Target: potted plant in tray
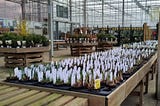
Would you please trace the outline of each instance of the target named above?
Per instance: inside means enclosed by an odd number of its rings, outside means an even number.
[[[4,35],[0,37],[0,47],[15,48],[20,48],[33,47],[37,47],[48,46],[49,44],[49,40],[44,36],[33,34],[28,34],[25,36],[20,35],[15,33],[5,33]]]

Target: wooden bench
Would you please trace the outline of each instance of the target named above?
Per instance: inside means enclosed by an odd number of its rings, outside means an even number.
[[[88,98],[88,105],[91,106],[97,106],[98,103],[98,106],[117,106],[121,105],[121,104],[132,92],[137,86],[138,85],[140,85],[140,92],[136,95],[139,96],[139,105],[142,106],[143,104],[144,85],[144,80],[146,76],[147,76],[149,72],[151,67],[153,66],[156,61],[157,57],[157,52],[151,59],[138,70],[130,77],[124,82],[115,89],[111,91],[108,92],[111,92],[107,95],[99,95],[87,93],[76,92],[67,90],[63,90],[51,88],[39,87],[35,86],[31,86],[20,84],[13,84],[12,82],[12,85],[14,85],[18,87],[23,87],[32,89],[39,90],[41,89],[42,91],[51,92],[55,92],[60,93],[65,95],[69,95],[79,97]],[[103,91],[106,92],[108,91]],[[11,83],[10,84],[11,86]]]
[[[87,43],[72,43],[71,45],[70,43],[71,56],[80,56],[85,54],[89,54],[93,52],[94,52],[93,47],[97,44]]]
[[[60,46],[62,46],[66,48],[67,48],[67,44],[65,40],[56,40],[52,42],[54,42],[53,46],[54,44],[54,49],[57,50],[59,50]]]
[[[14,54],[6,53],[5,56],[5,66],[8,67],[14,67],[23,66],[27,66],[34,63],[38,63],[43,62],[43,53],[26,53]]]
[[[43,105],[52,106],[88,106],[88,99],[79,97],[66,95],[54,92],[45,91],[39,90],[37,88],[37,90],[29,88],[13,86],[7,84],[1,83],[0,86],[0,106],[7,106],[5,105],[18,106],[18,105],[21,106],[23,103],[23,106],[25,105],[30,106],[45,106]]]
[[[108,50],[113,48],[113,47],[112,43],[104,42],[98,42],[98,45],[96,47],[96,51],[103,51]]]
[[[6,68],[7,67],[16,67],[20,66],[21,67],[30,65],[30,64],[43,62],[43,53],[49,51],[49,47],[34,47],[30,48],[0,48],[0,53],[4,53],[3,54],[5,58],[4,59]]]

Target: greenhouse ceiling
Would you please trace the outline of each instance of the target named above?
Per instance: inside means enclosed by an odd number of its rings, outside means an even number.
[[[71,21],[75,22],[79,22],[82,26],[84,23],[84,5],[85,1],[86,1],[86,22],[88,26],[95,26],[106,27],[107,25],[112,26],[120,25],[129,26],[132,24],[134,26],[141,26],[146,22],[151,26],[155,26],[159,19],[160,5],[160,0],[73,0],[69,1],[71,0],[52,0],[54,5],[53,8],[56,8],[54,4],[59,5],[67,6],[69,9],[70,5],[72,7],[72,11],[69,11],[69,17],[72,17],[72,19]],[[31,2],[38,2],[42,4],[47,4],[48,0],[26,0],[26,3]],[[21,4],[22,3],[21,1],[23,0],[6,0],[9,1]],[[71,16],[70,16],[70,12],[72,13]],[[124,19],[124,23],[123,21]]]

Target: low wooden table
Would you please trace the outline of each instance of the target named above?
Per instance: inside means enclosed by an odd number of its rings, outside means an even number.
[[[49,51],[49,47],[33,47],[31,48],[0,48],[0,53],[3,53],[5,62],[5,66],[8,67],[26,66],[30,65],[29,64],[42,62],[43,60],[43,54],[44,52],[48,52]]]
[[[109,42],[98,42],[98,45],[96,47],[96,51],[103,51],[108,50],[113,48],[113,44]]]
[[[55,46],[54,46],[56,50],[59,50],[60,46],[65,46],[63,47],[67,48],[67,44],[65,40],[54,40],[53,43]]]
[[[87,93],[76,92],[67,90],[63,90],[51,88],[37,87],[38,86],[25,85],[21,84],[9,83],[9,85],[15,85],[21,87],[31,88],[33,89],[46,91],[50,91],[58,93],[66,94],[68,95],[81,97],[85,98],[89,98],[88,99],[89,106],[119,106],[128,96],[135,88],[139,83],[140,85],[140,103],[139,101],[140,105],[141,106],[143,105],[143,86],[143,79],[147,76],[150,71],[150,69],[155,63],[157,59],[157,53],[154,55],[138,70],[130,77],[124,82],[115,89],[114,89],[107,95],[99,95]],[[106,92],[108,91],[103,91]]]
[[[97,43],[71,43],[70,45],[71,55],[74,56],[78,56],[86,54],[90,54],[91,53],[94,51],[93,48],[93,47],[97,45]]]
[[[46,91],[50,91],[58,93],[66,94],[68,95],[81,97],[86,98],[88,98],[88,102],[89,106],[120,106],[120,105],[127,97],[135,88],[139,83],[140,85],[141,91],[139,96],[141,97],[140,102],[140,106],[142,106],[143,100],[143,83],[142,83],[144,78],[146,77],[149,72],[151,67],[154,65],[157,59],[157,53],[153,56],[152,56],[150,60],[146,63],[129,78],[119,86],[115,89],[108,95],[104,96],[102,95],[98,95],[87,93],[76,92],[67,90],[63,90],[51,88],[47,88],[34,86],[28,85],[18,84],[12,83],[8,83],[9,85],[13,85],[21,87],[29,88],[33,89]]]

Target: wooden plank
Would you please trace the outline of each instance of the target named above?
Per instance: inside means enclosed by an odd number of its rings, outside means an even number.
[[[12,88],[8,88],[0,91],[0,95],[4,94],[11,91],[16,90],[19,88],[17,87],[10,87]]]
[[[108,100],[108,102],[107,106],[118,106],[123,102],[125,98],[125,94],[126,84],[124,83],[121,85],[116,89],[109,95],[107,96]]]
[[[29,90],[30,89],[19,89],[12,92],[9,92],[0,96],[0,101],[2,101],[2,100],[10,98],[17,95],[25,92]]]
[[[17,53],[19,54],[15,53],[4,53],[6,57],[7,55],[8,58],[24,58],[24,54],[22,53]],[[18,56],[19,57],[17,57],[17,56]]]
[[[88,106],[88,99],[82,98],[76,97],[78,98],[76,98],[70,102],[64,105],[65,106]]]
[[[43,55],[43,53],[35,53],[33,54],[26,54],[26,58],[38,57],[42,57]]]
[[[34,95],[26,98],[18,101],[10,105],[11,106],[17,106],[26,105],[38,100],[39,99],[40,99],[47,96],[49,93],[50,92],[41,92],[39,93]]]
[[[48,47],[34,47],[30,48],[0,48],[0,53],[33,53],[42,52],[49,51],[50,48]]]
[[[88,98],[89,106],[97,106],[98,103],[99,105],[100,106],[105,106],[106,102],[106,97],[104,96],[96,95],[85,93],[76,92],[64,90],[57,89],[51,88],[40,87],[27,85],[28,86],[21,84],[16,84],[4,82],[0,82],[0,84],[3,84],[11,86],[26,87],[24,88],[30,89],[39,90],[48,92],[59,93],[66,95],[70,94],[69,95],[77,97],[77,96],[80,97],[84,98]]]
[[[74,96],[64,96],[54,101],[47,105],[50,106],[61,106],[74,99]]]
[[[41,56],[40,58],[28,59],[26,61],[27,63],[34,62],[38,62],[43,60],[43,58]]]
[[[8,88],[9,86],[2,85],[4,86],[0,86],[0,90],[2,90]]]
[[[24,66],[24,64],[23,63],[19,64],[11,63],[13,64],[8,63],[5,63],[5,67],[14,68],[12,67]]]
[[[10,58],[6,59],[5,57],[5,62],[10,63],[25,63],[23,59],[10,59],[12,58],[8,59]]]
[[[139,80],[138,72],[136,73],[129,78],[126,82],[125,96],[126,97],[132,92],[134,88],[138,85],[139,81],[138,78]]]
[[[52,101],[53,101],[62,96],[62,94],[54,94],[56,93],[49,95],[45,98],[43,98],[33,103],[28,105],[29,106],[36,106],[45,105]]]
[[[11,104],[12,103],[23,99],[35,94],[39,92],[40,91],[35,90],[31,90],[31,91],[23,93],[13,97],[7,99],[2,101],[0,101],[0,106],[7,105]]]

